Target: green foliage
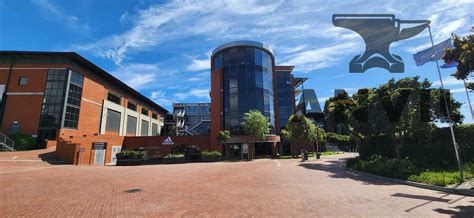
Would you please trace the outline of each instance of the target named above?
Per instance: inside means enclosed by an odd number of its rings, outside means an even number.
[[[459,172],[453,171],[447,172],[449,171],[427,171],[417,175],[413,175],[408,177],[408,180],[416,182],[422,183],[439,186],[446,186],[451,184],[455,184],[461,182],[461,180],[459,176]]]
[[[291,142],[295,142],[300,140],[304,140],[312,142],[318,141],[316,140],[322,141],[326,138],[325,135],[325,131],[315,126],[310,119],[306,118],[304,115],[291,115],[284,131],[282,129],[282,134],[285,139]]]
[[[202,151],[201,154],[202,157],[205,158],[218,158],[222,157],[222,154],[220,152],[216,151]]]
[[[270,133],[270,124],[266,117],[259,111],[257,110],[252,110],[244,114],[243,120],[241,123],[242,128],[243,128],[246,135],[252,136],[256,137],[257,140],[264,140],[266,135]]]
[[[429,129],[418,129],[414,131],[409,135],[400,149],[401,153],[400,156],[404,157],[408,157],[416,162],[417,165],[424,168],[437,169],[457,169],[457,164],[455,156],[455,153],[449,128],[433,128]],[[460,156],[464,162],[474,162],[474,142],[472,137],[474,136],[474,125],[463,125],[455,127],[454,131],[456,136],[456,140],[459,146]]]
[[[328,156],[342,154],[345,152],[337,152],[323,151],[325,152],[321,152],[321,156]]]
[[[356,158],[348,161],[347,166],[355,169],[361,171],[371,173],[382,176],[393,178],[402,179],[406,179],[412,175],[417,174],[419,171],[417,167],[408,159],[404,159],[388,158],[378,155],[374,155],[366,160]]]
[[[462,182],[459,176],[459,172],[456,170],[428,170],[422,171],[407,159],[391,159],[384,157],[375,155],[365,160],[358,158],[352,158],[347,161],[346,166],[357,170],[391,178],[403,179],[407,179],[411,181],[428,184],[439,186],[445,186]],[[468,179],[474,177],[474,163],[468,163],[464,165],[465,171],[465,177]]]
[[[350,135],[343,135],[331,132],[328,132],[326,136],[328,141],[333,143],[337,143],[341,142],[342,143],[346,143],[350,141],[351,139]]]
[[[359,155],[360,155],[362,159],[366,159],[372,156],[373,155],[379,155],[392,158],[397,157],[396,149],[396,145],[394,140],[391,135],[385,134],[374,134],[366,137],[366,139],[364,143],[360,145],[359,150]]]
[[[228,142],[231,138],[231,134],[229,130],[225,130],[223,131],[219,131],[217,138],[217,140],[223,143],[224,143]]]
[[[474,162],[472,162],[464,164],[464,169],[467,175],[467,173],[468,173],[472,175],[473,177],[474,175]]]
[[[145,152],[143,151],[133,151],[125,150],[116,154],[117,159],[143,159]]]
[[[454,48],[450,49],[447,49],[445,54],[443,58],[445,62],[458,61],[457,71],[453,75],[458,79],[463,80],[467,78],[471,73],[473,69],[474,63],[474,34],[469,35],[464,37],[460,37],[456,35],[454,37]],[[474,90],[474,83],[469,83],[467,88]]]
[[[37,146],[35,139],[29,135],[21,134],[13,134],[8,136],[14,141],[14,149],[17,150],[28,150],[39,149],[39,146]]]
[[[183,154],[178,153],[176,154],[171,154],[171,153],[163,157],[165,159],[185,159],[185,155]]]

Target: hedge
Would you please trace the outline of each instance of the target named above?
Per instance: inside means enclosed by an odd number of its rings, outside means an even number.
[[[456,157],[449,128],[436,128],[432,129],[426,128],[414,129],[401,140],[399,146],[391,135],[383,134],[377,134],[366,136],[364,141],[359,147],[359,154],[362,159],[367,159],[373,155],[379,155],[391,158],[408,158],[414,162],[417,166],[428,169],[453,169],[457,167]],[[459,152],[463,163],[474,162],[474,125],[462,125],[454,128],[456,139],[460,149]],[[398,152],[397,156],[397,148],[399,148]]]
[[[41,148],[37,145],[35,138],[31,137],[30,135],[20,134],[12,134],[8,136],[14,141],[14,149],[17,150],[30,150],[37,149]]]
[[[143,151],[130,151],[124,150],[126,151],[122,151],[116,154],[117,159],[143,159],[145,152]]]
[[[437,128],[430,132],[424,131],[415,131],[405,142],[400,151],[402,157],[408,157],[412,160],[416,161],[417,165],[427,168],[447,169],[456,168],[457,165],[455,153],[451,135],[449,128]],[[459,152],[463,163],[474,162],[474,125],[462,125],[454,129],[456,140],[460,149]]]

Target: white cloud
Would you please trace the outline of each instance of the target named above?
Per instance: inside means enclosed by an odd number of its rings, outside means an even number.
[[[318,49],[309,50],[298,53],[289,57],[291,58],[282,65],[294,65],[296,69],[307,72],[313,70],[320,69],[332,66],[338,64],[338,61],[345,55],[354,53],[359,52],[362,47],[361,45],[353,42],[345,42],[331,45]]]
[[[142,89],[147,85],[155,81],[155,79],[160,70],[156,64],[147,64],[136,63],[130,64],[120,65],[116,70],[112,71],[112,74],[117,77],[128,85],[135,89]]]
[[[209,74],[210,76],[210,72],[209,71],[205,71],[203,72],[198,74],[194,76],[189,78],[187,81],[196,82],[194,81],[198,81],[209,80],[210,79]]]
[[[450,93],[464,93],[465,91],[465,89],[463,88],[457,88],[455,89],[450,89]]]
[[[309,46],[305,44],[304,45],[294,46],[287,47],[285,46],[274,46],[273,49],[276,50],[281,53],[285,54],[294,53],[302,50]]]
[[[164,106],[171,106],[173,102],[166,97],[164,92],[162,91],[153,91],[151,94],[150,98],[158,104]]]
[[[448,76],[450,77],[442,77],[444,86],[455,86],[464,85],[464,84],[462,80],[459,80],[452,76]],[[441,82],[438,80],[437,80],[431,84],[434,86],[441,86]]]
[[[33,2],[38,8],[42,10],[46,19],[54,21],[60,23],[67,24],[67,28],[68,27],[77,31],[85,32],[89,32],[90,28],[87,24],[83,23],[81,23],[77,17],[69,14],[59,7],[55,5],[48,0],[32,0],[32,4]]]
[[[209,58],[200,60],[199,59],[195,59],[191,58],[192,59],[192,63],[186,68],[186,70],[191,71],[197,71],[206,70],[210,69],[210,60]]]
[[[200,98],[204,98],[208,99],[210,98],[209,93],[209,89],[198,89],[194,88],[190,91],[190,95]]]
[[[184,101],[190,99],[194,100],[195,102],[195,98],[208,99],[206,100],[210,99],[209,93],[209,89],[204,89],[194,88],[186,92],[178,92],[173,94],[174,99],[177,101]]]

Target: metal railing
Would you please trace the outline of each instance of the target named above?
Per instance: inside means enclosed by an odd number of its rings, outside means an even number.
[[[14,141],[6,136],[5,134],[1,133],[0,134],[0,145],[5,148],[11,151],[14,151]]]

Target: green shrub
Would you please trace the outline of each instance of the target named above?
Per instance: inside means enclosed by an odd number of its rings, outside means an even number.
[[[145,152],[143,151],[132,151],[124,150],[126,151],[122,151],[116,154],[117,159],[143,159]]]
[[[211,158],[219,158],[223,155],[220,152],[216,151],[202,151],[201,154],[202,157]]]
[[[170,154],[172,153],[169,154],[165,156],[164,155],[164,159],[185,159],[185,155],[183,154],[178,153],[176,154]]]
[[[360,171],[371,173],[382,176],[401,179],[407,179],[411,175],[416,174],[418,171],[417,167],[408,159],[403,159],[389,158],[378,155],[374,155],[366,160],[360,159],[354,159],[347,162],[348,166]]]
[[[374,134],[372,135],[366,136],[365,141],[359,147],[359,153],[362,159],[366,159],[372,156],[373,155],[379,155],[387,157],[394,158],[396,157],[396,145],[394,140],[390,135],[386,134]]]
[[[471,174],[471,176],[474,176],[474,162],[469,162],[471,163],[465,163],[464,165],[464,169],[466,173],[467,174]]]
[[[408,180],[416,182],[434,185],[439,186],[446,186],[451,184],[455,184],[460,182],[459,172],[453,171],[455,172],[441,171],[436,172],[434,171],[427,171],[417,175],[413,175],[408,177]]]
[[[412,160],[415,160],[417,165],[424,168],[435,169],[449,170],[458,168],[455,156],[455,152],[453,147],[450,129],[448,128],[434,128],[426,129],[420,128],[412,131],[410,135],[406,137],[400,151],[402,157],[408,157]],[[459,146],[459,152],[464,162],[474,162],[474,140],[471,139],[474,134],[474,125],[459,125],[454,130],[456,136],[456,140]]]
[[[29,135],[21,134],[13,134],[8,136],[14,141],[14,149],[17,150],[28,150],[39,149],[39,146],[37,146],[35,139]]]

